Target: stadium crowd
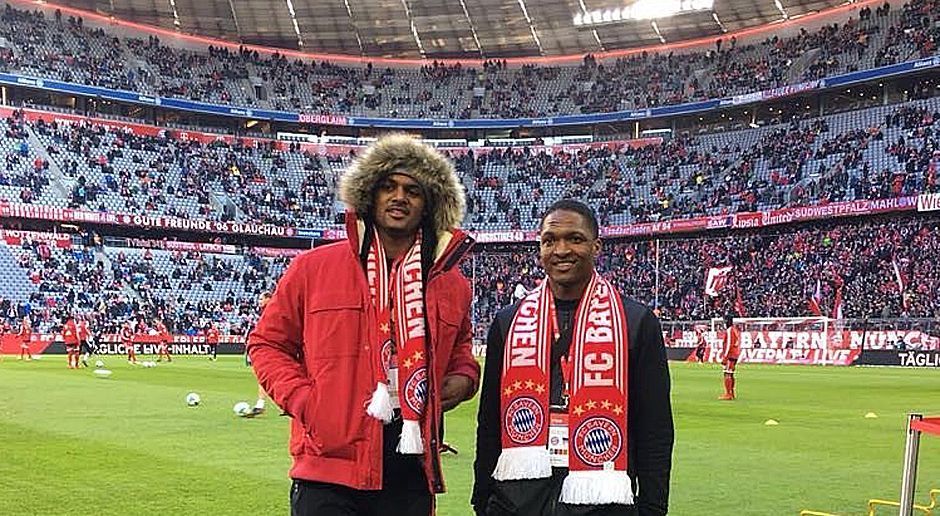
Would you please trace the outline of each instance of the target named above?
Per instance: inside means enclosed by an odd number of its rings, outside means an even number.
[[[940,96],[923,100],[727,133],[697,135],[679,134],[661,143],[637,147],[617,142],[591,147],[494,147],[449,150],[468,193],[468,213],[463,226],[477,230],[528,229],[547,205],[561,197],[581,198],[597,207],[602,224],[625,224],[864,199],[880,199],[938,191],[937,172],[940,161]],[[333,223],[340,208],[334,197],[335,183],[358,147],[331,156],[302,148],[300,144],[273,141],[201,143],[194,139],[183,139],[166,130],[155,136],[135,135],[130,129],[93,123],[27,122],[19,111],[6,120],[7,174],[0,172],[0,200],[65,205],[51,184],[69,193],[67,207],[118,213],[151,213],[208,220],[231,220],[297,227],[322,227]],[[43,148],[30,148],[27,139],[34,134]],[[33,164],[16,166],[24,151]]]
[[[940,274],[933,262],[940,249],[940,216],[811,223],[793,228],[739,232],[723,237],[713,237],[631,241],[607,240],[598,267],[628,295],[656,309],[664,321],[703,320],[720,317],[727,313],[751,317],[793,317],[819,315],[836,318],[839,306],[845,319],[940,317],[940,302],[934,294],[940,286]],[[495,312],[535,286],[541,275],[534,244],[518,245],[483,246],[464,267],[475,288],[474,316],[478,338],[485,338],[486,328]],[[727,283],[717,297],[705,296],[705,280],[708,268],[732,266]],[[819,286],[820,315],[813,312],[810,302]]]
[[[259,294],[272,291],[290,258],[262,256],[247,250],[238,256],[206,252],[103,246],[99,237],[87,235],[74,238],[73,245],[61,248],[42,238],[34,238],[25,233],[21,243],[15,247],[1,242],[16,258],[20,274],[25,275],[33,286],[28,293],[10,292],[10,286],[0,291],[0,312],[4,323],[17,327],[16,321],[29,316],[34,327],[46,331],[58,331],[69,315],[85,318],[98,335],[116,334],[123,323],[128,320],[141,332],[147,332],[161,322],[172,332],[183,335],[202,335],[210,325],[224,334],[244,336],[257,319]]]
[[[510,67],[503,61],[486,61],[479,69],[433,63],[417,69],[338,66],[327,62],[290,61],[282,55],[215,47],[199,53],[163,45],[158,38],[120,38],[75,18],[7,8],[0,15],[0,35],[11,45],[0,50],[0,70],[154,94],[234,104],[320,112],[456,118],[534,116],[640,108],[748,92],[936,54],[940,33],[940,4],[935,0],[913,0],[899,9],[865,7],[845,23],[748,44],[720,39],[708,51],[677,54],[647,53],[611,61],[587,55],[579,67]],[[448,150],[467,190],[468,210],[463,227],[476,230],[534,229],[543,209],[559,197],[581,198],[596,207],[602,225],[617,225],[862,199],[882,199],[940,191],[940,99],[932,87],[914,90],[906,103],[717,134],[676,134],[660,143],[636,147],[619,143],[582,147],[494,147]],[[294,143],[267,141],[202,143],[165,129],[153,137],[102,124],[28,121],[20,110],[0,123],[5,166],[0,172],[0,201],[214,220],[255,222],[294,227],[320,227],[333,223],[340,208],[333,194],[337,179],[357,150],[321,155]],[[940,284],[940,274],[931,265],[939,247],[935,216],[841,223],[817,223],[794,228],[704,238],[609,242],[599,265],[626,293],[657,308],[664,320],[699,320],[736,310],[740,315],[787,316],[805,314],[814,294],[826,316],[835,313],[837,297],[844,317],[936,317],[940,306],[931,294]],[[258,293],[271,289],[286,265],[287,258],[117,247],[86,239],[69,249],[28,238],[10,248],[13,263],[33,287],[19,293],[0,289],[0,313],[9,323],[28,314],[40,328],[55,329],[72,313],[86,314],[99,333],[112,333],[127,319],[150,328],[161,322],[178,334],[197,334],[213,323],[229,334],[243,334],[255,319]],[[540,275],[531,244],[481,246],[464,268],[474,279],[476,329],[483,332],[494,312],[536,285]],[[733,266],[727,289],[714,299],[702,293],[708,267]],[[257,81],[272,94],[264,102],[254,95]]]
[[[811,223],[787,228],[740,231],[727,236],[633,241],[608,239],[597,267],[630,296],[655,308],[664,321],[707,320],[728,313],[754,317],[837,316],[854,319],[939,317],[940,303],[934,294],[940,287],[940,273],[933,263],[940,250],[940,216],[897,216],[881,218]],[[0,293],[0,312],[8,323],[29,315],[37,327],[55,331],[70,313],[85,315],[100,334],[115,333],[122,322],[130,319],[150,327],[158,320],[178,334],[199,335],[212,323],[224,334],[244,335],[256,319],[258,294],[273,287],[289,261],[287,257],[271,258],[248,252],[238,255],[83,245],[61,250],[44,241],[26,238],[15,250],[22,273],[36,286],[35,291],[18,301],[8,292]],[[483,338],[494,313],[536,286],[542,276],[534,244],[481,244],[462,266],[474,289],[473,317],[476,337]],[[716,298],[704,295],[705,277],[709,268],[732,266],[727,283]],[[818,315],[811,307],[814,297],[820,308]]]
[[[157,37],[125,38],[85,24],[82,18],[15,9],[8,4],[0,17],[0,34],[11,46],[0,50],[0,70],[155,95],[246,106],[321,113],[413,118],[491,118],[534,117],[638,109],[752,92],[816,79],[829,75],[935,55],[940,37],[940,12],[936,0],[912,0],[896,10],[887,3],[873,11],[867,6],[840,23],[832,23],[813,31],[803,29],[789,37],[772,36],[758,42],[739,43],[736,38],[718,39],[713,46],[684,53],[648,52],[608,61],[587,54],[579,66],[555,67],[534,66],[510,67],[505,61],[493,60],[482,63],[479,68],[435,62],[419,68],[342,67],[325,61],[290,60],[278,52],[268,55],[244,48],[209,47],[199,52],[164,45]]]

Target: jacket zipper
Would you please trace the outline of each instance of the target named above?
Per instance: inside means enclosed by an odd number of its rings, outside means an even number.
[[[435,416],[430,419],[431,434],[429,442],[431,454],[432,484],[435,492],[443,491],[443,479],[440,461],[440,446],[439,439],[440,435],[439,424],[439,418]],[[440,267],[434,268],[428,278],[428,285],[435,278],[454,267],[474,243],[473,239],[469,236],[464,236],[461,242],[446,258]],[[429,363],[434,364],[433,351],[430,342],[426,342],[426,351]],[[433,382],[428,382],[428,399],[434,399],[435,394]],[[443,417],[443,410],[440,415]]]

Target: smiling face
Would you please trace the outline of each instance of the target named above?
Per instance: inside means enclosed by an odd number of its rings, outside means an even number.
[[[562,299],[579,299],[590,280],[595,265],[595,261],[601,250],[601,242],[594,234],[588,220],[577,212],[565,210],[557,210],[545,216],[540,232],[540,262],[551,281],[550,285],[556,297]]]
[[[425,195],[419,183],[408,175],[397,173],[393,173],[379,181],[373,199],[374,220],[377,227],[391,235],[400,236],[411,236],[415,234],[420,226],[426,203]]]

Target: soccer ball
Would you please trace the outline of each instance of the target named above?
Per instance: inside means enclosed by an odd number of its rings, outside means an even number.
[[[104,362],[101,360],[97,360],[95,363],[95,367],[100,369],[104,367]]]
[[[242,401],[235,404],[233,410],[236,415],[240,417],[244,417],[248,415],[251,411],[250,405],[246,402]]]
[[[201,398],[196,392],[192,392],[186,395],[186,402],[189,407],[194,407],[200,404]]]

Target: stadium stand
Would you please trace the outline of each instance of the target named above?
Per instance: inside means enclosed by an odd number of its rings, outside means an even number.
[[[678,136],[661,144],[636,147],[615,142],[591,148],[575,147],[481,148],[449,151],[467,190],[469,202],[465,227],[477,230],[531,229],[542,210],[560,197],[578,197],[596,205],[603,224],[625,224],[862,199],[878,199],[938,191],[937,169],[940,164],[940,96],[897,105],[885,106],[734,132]],[[116,213],[146,212],[211,220],[233,220],[299,227],[323,227],[343,209],[334,198],[335,183],[355,151],[330,155],[302,149],[299,144],[201,142],[176,138],[166,131],[160,136],[137,135],[126,129],[90,123],[26,122],[12,117],[5,122],[42,145],[28,152],[46,165],[40,168],[19,167],[23,181],[49,185],[49,168],[61,171],[61,182],[53,181],[55,188],[46,189],[49,206],[64,204],[56,189],[70,193],[69,206]],[[14,200],[42,188],[12,191],[7,200]],[[14,154],[20,138],[8,137],[6,144]]]
[[[327,62],[289,60],[281,54],[261,55],[256,51],[211,46],[200,52],[163,45],[157,37],[128,38],[111,35],[99,28],[85,27],[80,17],[47,16],[41,11],[20,10],[7,5],[0,19],[0,33],[11,45],[0,53],[0,70],[85,84],[118,88],[147,94],[215,102],[237,106],[399,118],[511,118],[638,109],[752,92],[818,79],[827,75],[896,63],[936,53],[940,30],[935,23],[940,16],[935,0],[914,0],[897,9],[864,10],[857,16],[788,38],[771,37],[762,41],[738,44],[734,37],[723,45],[681,53],[645,53],[609,62],[587,55],[579,67],[510,67],[500,60],[488,61],[479,68],[433,62],[419,68],[346,67]]]
[[[474,68],[433,62],[421,67],[343,66],[218,47],[197,51],[165,45],[156,36],[126,37],[84,25],[82,19],[6,7],[0,17],[0,70],[156,95],[255,107],[405,118],[477,118],[543,116],[644,108],[752,92],[936,54],[940,33],[940,9],[935,1],[915,0],[897,8],[862,9],[857,17],[794,36],[740,44],[733,38],[710,49],[671,54],[647,53],[610,61],[587,55],[579,66],[511,66],[494,59]],[[589,146],[545,145],[448,149],[468,193],[467,229],[483,231],[533,230],[545,208],[559,198],[581,198],[596,207],[603,226],[617,226],[868,199],[887,199],[938,192],[937,170],[940,165],[940,96],[934,87],[913,92],[903,103],[784,121],[761,127],[729,126],[725,132],[685,131],[657,143],[608,142]],[[337,179],[354,157],[357,146],[330,153],[297,143],[269,140],[197,141],[163,128],[147,134],[99,120],[28,120],[22,110],[0,122],[5,167],[0,173],[0,201],[119,214],[141,213],[200,220],[260,223],[297,229],[332,226],[343,207],[333,198]],[[919,217],[821,222],[770,230],[737,231],[721,237],[611,239],[599,266],[629,294],[655,307],[666,321],[703,320],[732,311],[771,317],[808,314],[807,300],[819,284],[826,314],[834,312],[835,290],[842,290],[844,317],[935,317],[940,307],[931,293],[940,285],[940,276],[930,265],[939,250],[937,217]],[[58,327],[68,305],[101,318],[99,325],[111,332],[115,323],[131,316],[149,324],[157,317],[178,333],[194,333],[213,320],[227,333],[242,334],[255,318],[257,294],[272,288],[289,259],[260,256],[240,246],[223,253],[142,246],[122,237],[106,245],[75,237],[67,247],[48,235],[27,233],[0,243],[0,309],[8,320],[30,312],[46,330]],[[474,323],[483,332],[494,312],[534,285],[539,275],[532,244],[482,245],[464,268],[475,284]],[[704,302],[702,279],[709,266],[734,266],[734,277],[720,297]]]

